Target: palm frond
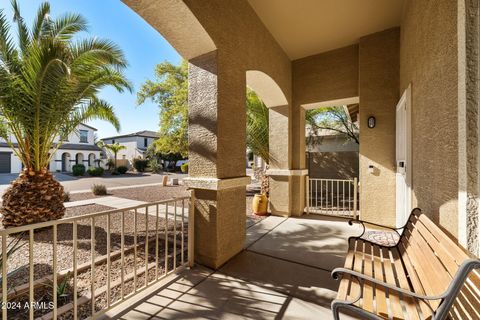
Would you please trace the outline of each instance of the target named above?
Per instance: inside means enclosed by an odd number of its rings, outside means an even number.
[[[17,24],[19,40],[19,44],[21,51],[25,54],[31,40],[29,31],[22,16],[21,17],[20,8],[18,3],[16,0],[12,0],[12,5],[14,13],[13,22],[16,22]]]
[[[88,25],[86,20],[79,14],[68,13],[61,16],[54,20],[50,27],[49,33],[51,38],[62,41],[67,41],[71,40],[73,36],[83,31],[88,31]]]
[[[39,7],[33,24],[32,33],[32,40],[34,41],[38,41],[45,27],[47,27],[46,24],[49,20],[50,8],[50,4],[47,2],[43,2]]]

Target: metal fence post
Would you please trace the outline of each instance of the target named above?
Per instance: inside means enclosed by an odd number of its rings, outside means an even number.
[[[195,191],[194,188],[191,192],[190,206],[189,210],[188,219],[188,265],[190,268],[194,266],[194,226],[195,204]]]
[[[357,208],[357,203],[358,185],[358,179],[356,176],[354,179],[354,219],[358,219]]]
[[[310,212],[310,194],[309,177],[310,176],[306,175],[306,213],[309,214]]]

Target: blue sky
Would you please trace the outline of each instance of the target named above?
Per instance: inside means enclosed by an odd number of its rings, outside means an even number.
[[[121,134],[144,130],[151,130],[158,131],[158,106],[149,102],[137,107],[136,103],[136,93],[145,80],[153,77],[155,65],[166,60],[177,64],[182,59],[163,37],[139,16],[119,0],[50,0],[52,18],[64,12],[73,12],[82,14],[88,21],[90,26],[89,35],[112,40],[123,49],[130,65],[125,73],[135,88],[133,94],[128,93],[119,93],[107,87],[100,95],[113,105],[121,123]],[[22,14],[30,26],[39,4],[43,1],[37,0],[19,0],[20,7]],[[101,121],[94,121],[88,124],[97,128],[99,138],[118,134],[116,130],[108,123]],[[9,0],[0,0],[0,9],[5,9],[8,18],[12,17],[12,13]]]

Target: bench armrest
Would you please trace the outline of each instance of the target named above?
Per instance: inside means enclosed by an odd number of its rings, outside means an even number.
[[[448,290],[444,293],[434,296],[427,296],[418,294],[409,290],[403,289],[380,280],[371,277],[355,271],[345,268],[335,268],[331,274],[334,279],[338,281],[340,274],[348,275],[354,277],[361,283],[366,282],[364,281],[370,282],[383,287],[389,290],[414,298],[422,300],[439,300],[443,299],[447,296]]]
[[[357,239],[362,237],[365,233],[367,228],[366,229],[366,225],[369,225],[378,227],[390,230],[396,232],[400,238],[401,240],[402,234],[400,234],[399,230],[405,229],[410,219],[410,216],[415,214],[416,211],[422,211],[418,208],[414,208],[411,212],[409,218],[403,226],[394,228],[394,227],[387,226],[370,222],[362,220],[352,219],[351,218],[348,222],[349,225],[353,225],[353,223],[357,223],[361,224],[363,229],[361,234],[359,235],[361,236],[356,237]],[[386,247],[393,247],[391,246],[383,246]]]
[[[358,236],[356,236],[353,238],[358,239],[362,238],[365,233],[367,229],[366,225],[370,225],[379,227],[393,231],[401,238],[401,235],[399,231],[405,227],[395,228],[391,227],[373,223],[361,220],[350,219],[348,222],[349,225],[353,225],[353,223],[357,223],[361,224],[362,228],[362,233]],[[364,239],[364,240],[373,244],[379,245],[378,243],[375,243],[366,239]],[[383,247],[394,247],[391,245],[381,245]]]

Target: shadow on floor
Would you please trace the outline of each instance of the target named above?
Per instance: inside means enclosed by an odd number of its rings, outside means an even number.
[[[306,217],[287,219],[266,233],[245,250],[233,258],[219,270],[215,271],[199,266],[182,273],[137,303],[118,313],[109,313],[107,319],[256,319],[331,319],[330,302],[335,298],[338,283],[331,278],[328,268],[343,265],[347,238],[356,230],[350,229],[346,221],[328,218]],[[268,223],[268,218],[253,226],[261,228],[261,223]]]

